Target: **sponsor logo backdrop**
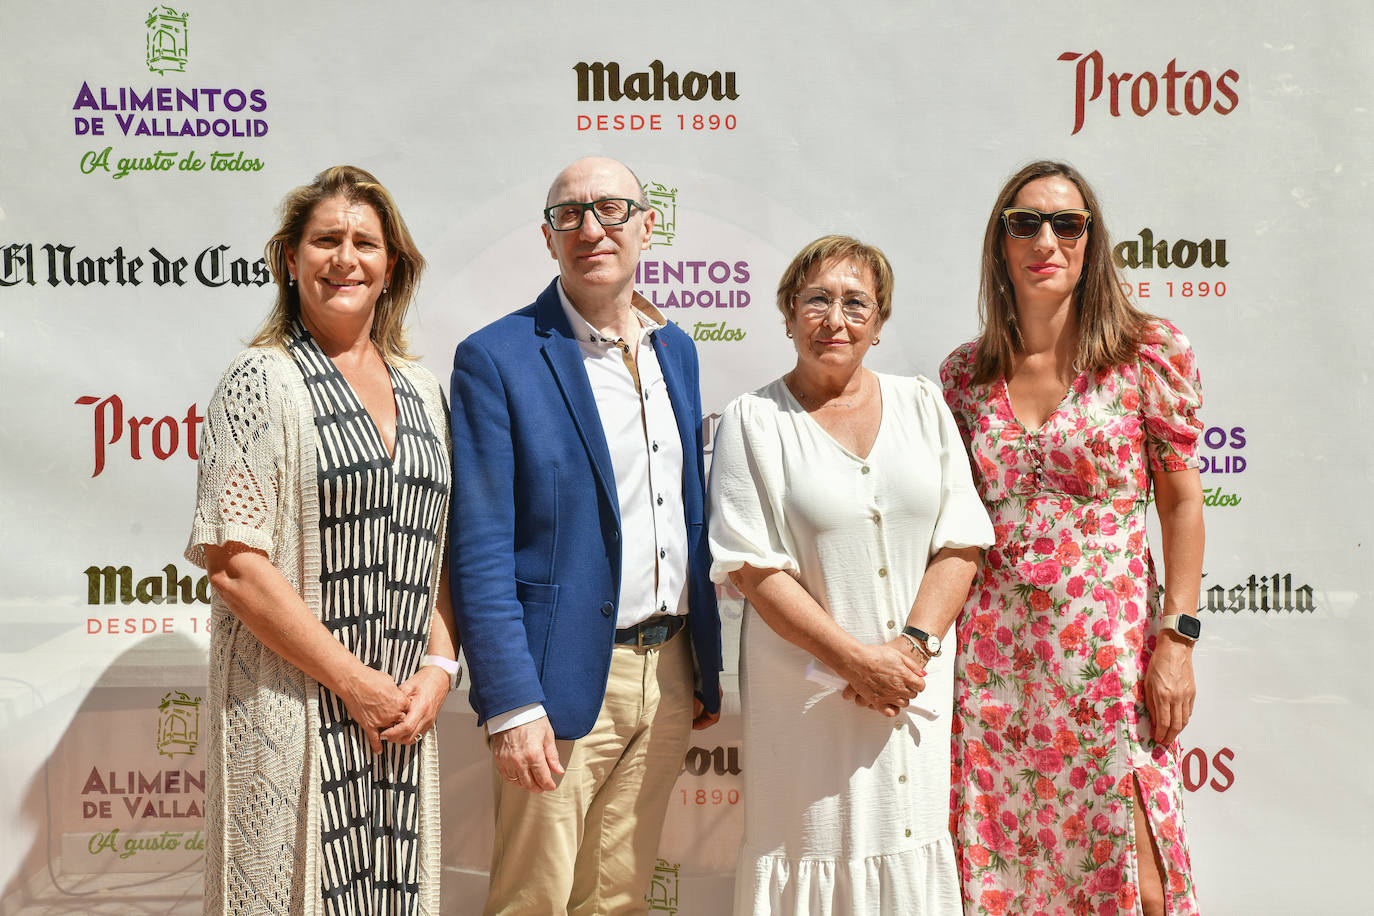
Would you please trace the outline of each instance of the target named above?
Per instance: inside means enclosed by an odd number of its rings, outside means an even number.
[[[1359,912],[1346,887],[1369,858],[1370,783],[1350,762],[1369,751],[1370,558],[1369,285],[1364,267],[1374,140],[1366,94],[1374,78],[1374,14],[1368,4],[1268,2],[1231,10],[1170,0],[1139,9],[1070,1],[1046,12],[1020,4],[866,3],[860,8],[703,2],[688,8],[414,2],[383,18],[363,4],[214,4],[11,4],[1,33],[0,378],[3,382],[0,669],[0,913],[198,913],[204,766],[199,745],[207,626],[206,581],[180,557],[188,528],[203,407],[223,366],[261,320],[272,296],[261,252],[283,192],[337,161],[369,167],[393,190],[430,264],[411,329],[425,363],[443,379],[459,338],[532,298],[554,272],[537,229],[544,191],[556,170],[577,154],[614,154],[636,168],[661,219],[639,275],[641,289],[698,341],[707,414],[790,368],[791,352],[772,302],[777,277],[793,251],[822,232],[848,232],[886,248],[897,269],[895,314],[869,364],[880,370],[934,376],[945,353],[974,334],[979,242],[991,199],[1005,176],[1031,157],[1067,157],[1098,184],[1126,283],[1143,307],[1173,319],[1193,340],[1203,372],[1208,537],[1197,713],[1185,736],[1193,856],[1203,904],[1213,913]],[[650,895],[653,912],[712,914],[727,911],[751,748],[742,745],[734,678],[740,600],[725,593],[727,714],[685,758]],[[487,753],[462,695],[441,715],[446,912],[475,913],[483,891],[491,828]]]

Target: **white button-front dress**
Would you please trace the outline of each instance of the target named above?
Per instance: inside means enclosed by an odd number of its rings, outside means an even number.
[[[744,734],[742,751],[745,827],[736,875],[735,912],[821,916],[828,914],[959,914],[961,909],[954,854],[949,833],[949,765],[953,645],[928,665],[927,688],[905,713],[893,720],[844,700],[837,689],[807,675],[813,656],[777,635],[747,603],[742,624],[740,672]],[[838,444],[796,401],[781,380],[737,399],[725,410],[716,439],[710,488],[712,576],[719,583],[744,564],[788,571],[843,628],[863,642],[878,644],[896,637],[905,623],[930,558],[943,547],[988,546],[993,531],[972,483],[966,451],[937,384],[926,379],[879,375],[883,403],[881,426],[870,454],[862,459]]]

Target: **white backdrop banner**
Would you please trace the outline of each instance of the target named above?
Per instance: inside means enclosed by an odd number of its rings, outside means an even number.
[[[637,170],[660,217],[638,287],[698,342],[708,424],[732,398],[787,371],[793,358],[772,299],[781,268],[804,243],[835,231],[882,246],[896,266],[895,313],[869,363],[880,371],[935,376],[942,357],[975,333],[980,234],[996,191],[1028,159],[1067,158],[1097,185],[1129,290],[1141,307],[1172,319],[1194,343],[1203,378],[1207,541],[1196,715],[1183,737],[1193,864],[1207,913],[1365,913],[1370,906],[1355,884],[1371,856],[1371,786],[1356,762],[1369,751],[1372,569],[1369,211],[1374,170],[1374,8],[1364,2],[1062,4],[891,2],[630,4],[417,2],[382,8],[349,0],[156,6],[124,0],[5,4],[0,35],[0,371],[4,391],[0,547],[0,914],[199,913],[204,790],[201,732],[208,608],[207,579],[181,558],[191,518],[199,428],[217,376],[265,315],[273,294],[262,252],[283,193],[335,162],[367,167],[393,191],[429,264],[411,328],[424,362],[444,380],[457,341],[533,298],[556,272],[537,228],[547,183],[580,154],[612,154]],[[725,593],[727,715],[694,739],[675,793],[650,896],[653,913],[728,912],[750,746],[741,746],[735,677],[740,601]],[[445,912],[476,913],[484,891],[491,827],[488,756],[464,694],[453,696],[442,715]]]

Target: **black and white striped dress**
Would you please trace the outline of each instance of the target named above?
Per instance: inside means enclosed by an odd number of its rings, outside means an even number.
[[[324,625],[363,662],[402,683],[417,670],[428,646],[432,603],[430,582],[449,484],[447,450],[426,417],[422,398],[402,373],[390,370],[397,412],[395,457],[389,457],[380,433],[346,380],[298,322],[289,350],[302,372],[315,415],[319,486],[322,612]],[[416,746],[384,743],[381,755],[374,754],[341,699],[321,684],[321,877],[325,912],[331,916],[380,916],[418,913],[419,754]]]

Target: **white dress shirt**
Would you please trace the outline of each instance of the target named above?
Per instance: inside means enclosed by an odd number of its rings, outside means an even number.
[[[613,340],[605,336],[577,312],[559,282],[558,295],[579,346],[597,407],[612,463],[620,518],[621,580],[618,599],[617,628],[633,626],[655,616],[687,614],[688,606],[687,573],[688,549],[682,490],[684,454],[676,418],[650,334],[666,325],[662,315],[647,299],[635,293],[633,305],[641,327],[634,341]],[[489,735],[544,717],[543,704],[531,704],[488,719]]]

